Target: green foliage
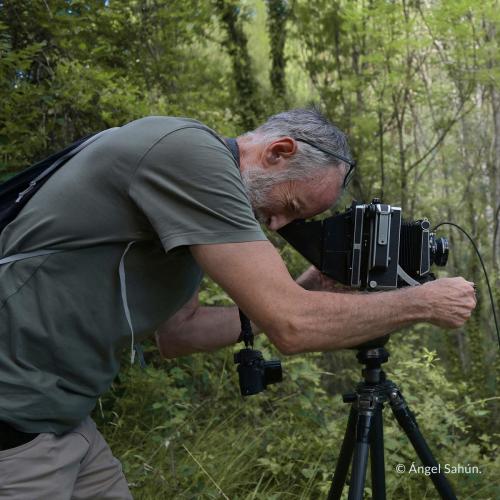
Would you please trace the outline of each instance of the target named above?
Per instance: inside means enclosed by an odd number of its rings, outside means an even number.
[[[211,11],[200,1],[176,1],[162,7],[155,2],[113,2],[107,6],[102,2],[69,2],[59,0],[49,5],[44,2],[7,2],[0,10],[0,40],[1,112],[0,134],[2,146],[0,173],[9,174],[87,134],[150,114],[165,114],[193,116],[213,126],[222,121],[230,124],[222,132],[232,133],[232,117],[223,104],[224,94],[218,91],[227,64],[226,60],[213,54],[215,42],[205,39],[213,29]],[[209,67],[203,63],[209,54],[215,64]]]
[[[135,368],[126,368],[94,414],[110,445],[121,459],[135,498],[220,498],[223,494],[232,499],[271,498],[321,498],[326,496],[346,423],[348,408],[341,400],[339,387],[351,387],[359,377],[359,369],[352,353],[338,353],[342,367],[333,373],[323,370],[324,360],[320,354],[285,358],[285,383],[270,388],[266,393],[242,400],[237,388],[237,379],[232,361],[232,348],[213,355],[199,355],[161,363],[156,360],[145,371]],[[460,498],[497,498],[500,491],[497,471],[500,465],[498,434],[476,431],[492,409],[493,400],[477,400],[473,387],[466,379],[456,383],[450,380],[435,352],[422,347],[422,333],[395,335],[390,343],[391,359],[387,366],[388,376],[399,383],[423,432],[441,464],[478,466],[482,474],[462,474],[451,477]],[[386,469],[388,498],[436,497],[428,477],[416,474],[398,475],[394,470],[398,463],[420,465],[414,451],[387,408],[385,418]],[[261,345],[266,355],[274,355],[273,350]]]

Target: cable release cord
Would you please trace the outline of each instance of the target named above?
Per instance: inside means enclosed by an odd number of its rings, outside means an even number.
[[[482,257],[479,251],[477,246],[472,238],[463,228],[456,224],[451,222],[443,222],[436,225],[433,229],[434,232],[440,227],[444,225],[449,225],[455,227],[461,231],[468,238],[472,245],[479,259],[485,276],[490,299],[494,320],[495,326],[499,347],[500,349],[500,335],[498,323],[496,314],[495,305],[489,279]]]

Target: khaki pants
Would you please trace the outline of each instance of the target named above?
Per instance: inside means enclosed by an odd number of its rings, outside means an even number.
[[[33,440],[20,446],[0,452],[0,500],[131,500],[132,498],[119,461],[113,456],[109,447],[97,429],[92,419],[88,417],[75,429],[61,436],[50,433],[41,433]]]

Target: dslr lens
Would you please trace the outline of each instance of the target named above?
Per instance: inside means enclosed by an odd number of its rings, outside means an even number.
[[[266,386],[272,384],[277,383],[282,381],[282,371],[281,362],[275,359],[273,360],[265,361],[264,366],[264,378],[265,382],[264,382]]]

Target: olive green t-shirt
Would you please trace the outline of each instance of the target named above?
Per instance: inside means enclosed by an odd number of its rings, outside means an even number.
[[[238,242],[266,239],[254,216],[234,158],[222,140],[193,120],[169,117],[147,117],[110,131],[80,152],[51,177],[0,235],[0,257],[44,249],[57,249],[63,252],[26,259],[0,266],[0,419],[25,432],[65,432],[76,425],[91,412],[100,394],[107,390],[118,371],[120,352],[130,346],[131,336],[122,301],[118,269],[124,250],[130,242],[134,242],[125,257],[126,290],[136,340],[146,337],[174,313],[193,295],[203,275],[189,251],[189,245]]]

